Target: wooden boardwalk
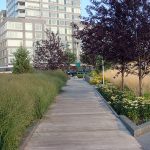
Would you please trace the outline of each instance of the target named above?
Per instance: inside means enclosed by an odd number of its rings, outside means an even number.
[[[92,86],[88,85],[85,81],[76,79],[71,79],[64,88],[62,93],[57,97],[56,102],[48,111],[34,132],[28,143],[26,143],[24,150],[140,150],[142,149],[140,145],[135,138],[131,136],[124,126],[110,110],[100,97],[96,93]]]

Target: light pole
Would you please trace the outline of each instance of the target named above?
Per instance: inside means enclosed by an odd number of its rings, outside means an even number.
[[[79,46],[79,42],[76,42],[76,46],[77,54],[77,62],[80,62],[80,57]]]
[[[102,72],[103,80],[102,78],[103,82],[103,86],[105,83],[105,71],[104,62],[104,58],[102,56]]]

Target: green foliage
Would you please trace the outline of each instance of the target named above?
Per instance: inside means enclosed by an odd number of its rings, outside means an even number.
[[[71,65],[69,64],[75,63],[75,62],[77,58],[76,59],[76,54],[66,51],[65,53],[66,63],[66,64]]]
[[[78,79],[79,78],[83,78],[84,76],[84,74],[77,74]]]
[[[34,55],[33,65],[35,69],[42,70],[56,70],[62,68],[62,64],[64,63],[63,46],[64,47],[59,36],[53,32],[49,31],[51,30],[46,29],[45,33],[46,35],[46,39],[43,39],[35,42],[34,45],[35,48]]]
[[[95,71],[91,71],[90,75],[92,78],[90,82],[90,84],[92,84],[96,85],[101,83],[102,81],[102,75],[103,74],[99,73],[99,71],[93,70]]]
[[[14,74],[0,75],[0,86],[1,84],[0,93],[1,97],[0,98],[0,149],[3,150],[17,150],[21,139],[23,134],[28,126],[37,119],[38,119],[42,117],[44,112],[48,109],[48,107],[53,101],[55,96],[57,95],[61,88],[65,83],[67,79],[64,73],[63,73],[59,71],[54,71],[56,72],[38,72],[30,74],[20,74],[18,75]]]
[[[13,62],[13,67],[14,65],[13,69],[13,73],[26,73],[31,72],[31,67],[30,62],[29,53],[25,48],[21,47],[19,48],[18,49],[14,54],[15,58]]]
[[[97,56],[96,59],[96,64],[95,68],[100,71],[102,71],[102,59],[103,61],[102,56]],[[104,61],[104,65],[105,71],[111,68],[111,63],[106,61],[105,59]]]
[[[150,93],[147,93],[147,92],[143,94],[143,97],[146,99],[150,99]]]
[[[105,97],[108,102],[114,109],[119,115],[125,115],[128,117],[137,124],[140,124],[150,120],[150,101],[148,101],[141,97],[136,97],[134,93],[128,89],[123,90],[125,91],[120,91],[117,87],[110,83],[106,83],[105,85],[99,87],[99,90],[101,94]]]

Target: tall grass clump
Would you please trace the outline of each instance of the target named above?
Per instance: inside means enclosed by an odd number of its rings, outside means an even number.
[[[56,71],[52,72],[38,72],[30,74],[22,74],[18,75],[14,74],[1,74],[0,77],[0,86],[1,84],[0,93],[0,150],[17,150],[23,134],[28,126],[37,119],[40,119],[45,111],[46,111],[48,107],[53,101],[56,95],[57,95],[61,88],[65,83],[67,78],[66,77],[61,71]]]
[[[125,76],[125,86],[129,88],[131,90],[132,90],[137,96],[139,91],[138,84],[138,77],[134,75],[129,74],[128,76]],[[121,76],[120,75],[117,77],[114,76],[118,73],[117,72],[116,70],[107,70],[105,73],[106,80],[107,80],[117,86],[120,87],[121,80]],[[150,98],[150,76],[146,76],[143,80],[142,88],[143,90],[144,95],[142,96],[149,98]]]

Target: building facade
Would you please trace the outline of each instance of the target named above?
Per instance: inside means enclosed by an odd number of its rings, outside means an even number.
[[[7,11],[7,16],[5,20],[0,23],[0,42],[2,46],[0,46],[0,66],[5,65],[10,65],[13,58],[12,53],[13,52],[20,46],[20,44],[27,48],[31,53],[32,56],[33,54],[33,42],[40,39],[44,38],[44,31],[47,29],[55,33],[58,33],[61,39],[61,40],[65,47],[70,49],[70,51],[74,52],[77,56],[79,59],[80,49],[80,42],[73,38],[72,36],[73,30],[71,26],[72,21],[73,22],[79,24],[80,22],[80,0],[7,0],[7,8],[6,13]],[[39,25],[40,30],[42,31],[37,31],[37,29],[36,25]],[[12,28],[10,27],[12,24]],[[40,25],[42,26],[40,29]]]
[[[33,45],[35,41],[43,39],[45,35],[43,31],[45,27],[45,21],[41,20],[40,21],[35,19],[33,20],[29,19],[15,18],[17,19],[11,18],[6,18],[0,26],[0,66],[10,66],[12,65],[12,61],[14,57],[14,52],[21,46],[26,47],[29,52],[31,59],[33,58],[34,53],[33,49]]]

